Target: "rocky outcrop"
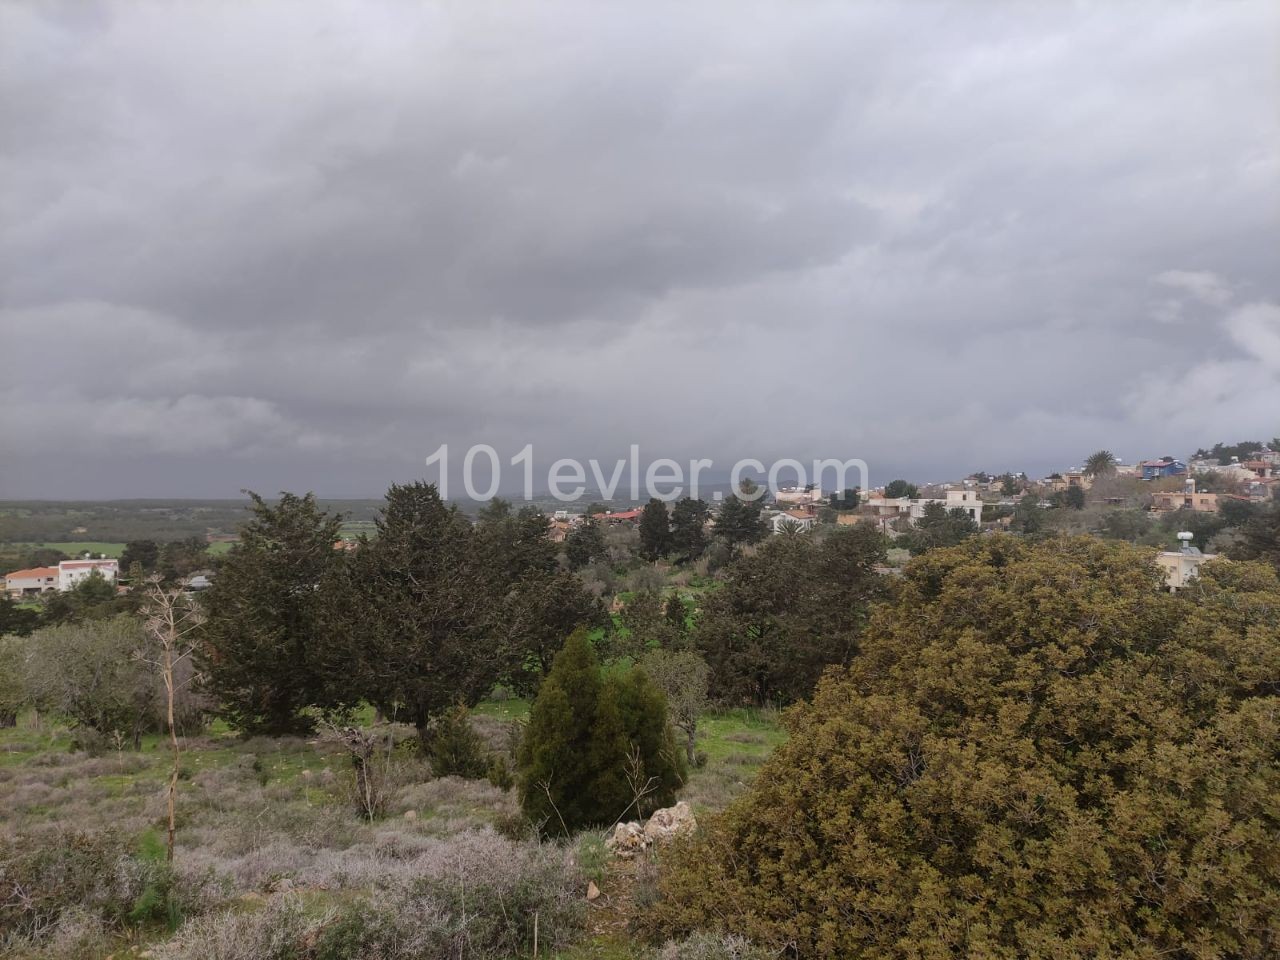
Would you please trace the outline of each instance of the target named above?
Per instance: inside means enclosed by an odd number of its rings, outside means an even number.
[[[665,842],[673,837],[696,830],[696,819],[687,803],[681,800],[675,806],[658,810],[643,824],[636,822],[618,823],[604,844],[616,857],[631,858],[647,850],[652,844]]]

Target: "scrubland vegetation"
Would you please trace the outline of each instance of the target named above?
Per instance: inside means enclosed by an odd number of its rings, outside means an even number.
[[[434,776],[429,761],[418,756],[409,725],[379,727],[386,795],[383,814],[371,821],[357,810],[350,759],[342,746],[324,737],[240,737],[220,726],[185,741],[177,849],[172,869],[163,862],[164,786],[169,767],[160,735],[146,735],[140,749],[76,750],[76,733],[64,723],[24,713],[15,727],[0,731],[0,803],[5,811],[0,852],[0,918],[6,957],[96,958],[134,946],[158,957],[294,957],[303,942],[315,957],[513,957],[531,952],[535,914],[541,953],[590,956],[593,949],[619,949],[614,933],[597,939],[584,895],[589,879],[602,883],[607,865],[599,829],[541,842],[521,813],[516,793],[481,779]],[[692,772],[682,793],[701,815],[722,808],[741,793],[783,733],[770,711],[738,711],[704,717],[705,766]],[[505,751],[512,726],[528,714],[524,700],[482,704],[469,720],[490,750]]]

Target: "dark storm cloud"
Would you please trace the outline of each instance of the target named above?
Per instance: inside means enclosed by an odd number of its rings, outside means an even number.
[[[1280,235],[1280,127],[1275,104],[1280,16],[1269,3],[686,5],[270,2],[0,4],[0,254],[3,258],[0,494],[224,494],[245,485],[313,487],[330,494],[373,492],[406,475],[439,443],[493,442],[509,454],[531,441],[543,456],[615,456],[636,441],[654,456],[862,456],[881,481],[890,470],[929,479],[972,469],[1063,467],[1103,444],[1131,458],[1280,429],[1280,310],[1274,255]]]

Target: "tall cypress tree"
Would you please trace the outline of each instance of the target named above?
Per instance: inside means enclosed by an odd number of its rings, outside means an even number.
[[[639,526],[640,552],[641,556],[650,561],[655,561],[669,552],[671,548],[671,540],[670,517],[666,504],[657,498],[651,498],[642,510]]]
[[[672,511],[671,522],[671,546],[673,551],[678,554],[687,562],[693,562],[700,558],[705,551],[707,543],[707,536],[705,527],[709,512],[708,504],[703,500],[686,497],[677,501]]]
[[[767,535],[767,526],[763,516],[763,507],[760,499],[748,499],[757,489],[750,480],[744,479],[740,487],[741,497],[737,494],[731,494],[724,500],[716,517],[713,528],[716,535],[722,539],[732,551],[741,545],[757,543]]]

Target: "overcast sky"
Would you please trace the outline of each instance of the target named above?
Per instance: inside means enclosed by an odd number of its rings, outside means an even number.
[[[1280,431],[1280,4],[1265,2],[1145,3],[531,3],[287,0],[167,3],[0,1],[0,497],[234,496],[241,487],[363,497],[423,474],[425,455],[487,441],[508,457],[530,442],[542,464],[560,456],[613,458],[637,442],[647,458],[860,457],[879,483],[901,474],[923,482],[983,470],[1067,468],[1102,446],[1129,460]]]

